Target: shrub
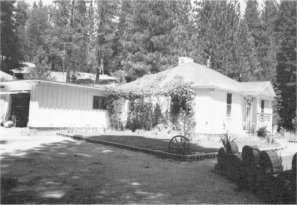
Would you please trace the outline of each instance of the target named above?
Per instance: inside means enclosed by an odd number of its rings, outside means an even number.
[[[227,148],[227,144],[229,144],[235,141],[237,139],[235,138],[231,138],[231,136],[227,133],[225,134],[224,135],[220,140],[225,148]]]
[[[266,138],[268,133],[266,126],[264,127],[262,127],[257,130],[257,136],[262,138]]]
[[[142,114],[142,127],[146,130],[151,130],[153,127],[153,114],[152,107],[153,107],[152,103],[149,102],[148,104],[147,102],[142,105],[143,116]]]
[[[163,121],[163,116],[161,110],[160,105],[157,103],[154,110],[153,115],[153,127],[154,127],[162,123]]]

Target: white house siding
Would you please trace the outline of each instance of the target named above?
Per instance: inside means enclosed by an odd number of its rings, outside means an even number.
[[[256,97],[253,98],[252,107],[252,115],[253,129],[254,129],[253,131],[255,132],[257,128],[257,113],[259,109],[258,103],[259,99]]]
[[[105,96],[102,91],[89,88],[46,82],[37,82],[35,86],[31,89],[31,94],[28,127],[86,127],[107,128],[109,125],[108,110],[103,110],[93,109],[93,96]]]
[[[232,133],[238,133],[242,132],[242,96],[236,93],[232,93],[232,100],[231,117],[227,118],[227,93],[229,92],[213,89],[196,89],[195,108],[196,130],[196,133],[219,134],[225,133],[227,129]]]
[[[214,114],[216,109],[213,108],[215,108],[211,89],[196,89],[195,104],[195,111],[196,133],[209,133],[213,132]]]
[[[242,130],[242,97],[240,94],[236,93],[218,90],[215,90],[214,95],[214,99],[216,107],[215,120],[214,118],[215,125],[214,125],[216,133],[225,133],[227,130],[232,133],[240,133]],[[227,93],[232,93],[231,116],[227,118]]]

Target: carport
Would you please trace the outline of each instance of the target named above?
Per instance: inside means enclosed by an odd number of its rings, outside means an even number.
[[[2,123],[9,120],[13,122],[15,127],[26,127],[28,122],[29,113],[30,97],[30,91],[26,90],[22,90],[24,91],[14,91],[0,92],[0,105],[2,109],[1,110],[1,123]]]

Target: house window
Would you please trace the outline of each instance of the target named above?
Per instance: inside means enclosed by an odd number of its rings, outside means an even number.
[[[264,113],[265,104],[265,100],[261,100],[261,113]]]
[[[93,109],[106,109],[107,103],[107,99],[105,97],[99,96],[93,96]]]
[[[231,93],[227,93],[227,117],[231,117],[231,112],[232,98],[232,94]]]

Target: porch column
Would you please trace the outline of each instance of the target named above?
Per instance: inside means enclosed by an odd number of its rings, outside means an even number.
[[[268,130],[271,132],[273,132],[273,123],[272,125],[273,121],[273,100],[268,100],[269,104],[269,112],[270,116],[269,121],[270,119]]]
[[[259,126],[258,120],[259,120],[258,112],[259,114],[261,109],[260,105],[261,107],[260,102],[260,98],[258,95],[256,98],[256,102],[255,102],[256,104],[254,112],[254,120],[253,120],[255,132],[259,129],[258,125]]]

